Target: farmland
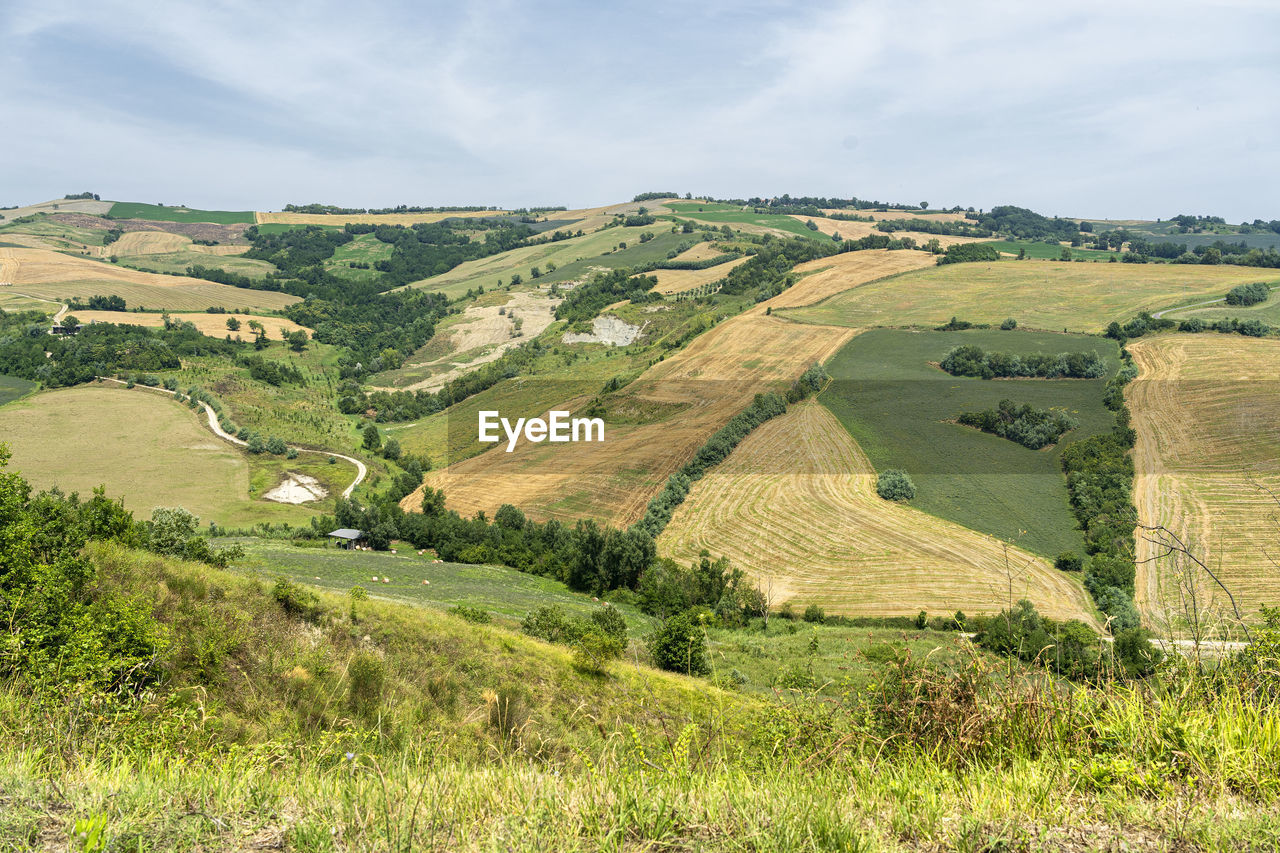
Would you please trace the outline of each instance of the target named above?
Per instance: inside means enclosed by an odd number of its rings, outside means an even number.
[[[17,248],[0,248],[0,281],[13,286],[14,292],[46,299],[59,300],[78,298],[85,300],[94,295],[117,295],[125,299],[129,307],[145,307],[152,310],[197,311],[210,307],[240,308],[276,310],[299,300],[284,293],[243,289],[192,278],[142,272],[103,262],[74,257],[45,249]]]
[[[37,389],[37,384],[20,378],[0,374],[0,406],[21,398],[31,393]]]
[[[1235,305],[1227,305],[1223,298],[1216,299],[1212,304],[1194,304],[1184,307],[1168,309],[1160,312],[1161,317],[1181,321],[1197,318],[1207,323],[1225,319],[1256,319],[1269,325],[1280,325],[1280,293],[1273,291],[1272,296],[1265,301],[1251,306]],[[1260,271],[1259,280],[1271,278],[1265,271]],[[1272,287],[1279,286],[1280,282],[1272,281]]]
[[[256,464],[277,468],[284,460],[249,461],[245,454],[215,437],[192,411],[159,393],[119,387],[85,386],[34,395],[0,407],[0,433],[12,451],[11,469],[21,472],[36,488],[56,487],[88,496],[94,487],[105,484],[108,496],[123,498],[126,507],[143,518],[156,506],[183,506],[201,517],[203,522],[216,521],[221,525],[272,522],[306,523],[315,510],[252,499],[250,488],[255,477],[262,491],[279,481],[254,472]],[[320,458],[289,460],[290,467],[336,485],[349,474],[350,466],[328,466]]]
[[[274,224],[292,226],[314,225],[340,227],[345,224],[403,225],[407,226],[419,223],[430,223],[452,218],[471,218],[504,215],[507,211],[497,210],[483,211],[435,212],[413,213],[367,214],[314,214],[290,212],[258,212],[249,214],[251,218],[243,221],[255,222],[259,224]]]
[[[1094,351],[1108,359],[1111,373],[1120,366],[1116,343],[1103,338],[1003,331],[921,332],[880,329],[861,333],[826,365],[834,380],[819,398],[847,428],[877,471],[893,468],[907,470],[919,491],[911,506],[1049,557],[1068,550],[1083,554],[1083,541],[1068,507],[1065,481],[1058,463],[1061,448],[1071,441],[1111,429],[1114,415],[1102,406],[1104,380],[988,380],[950,376],[934,366],[953,347],[964,343],[1015,354]],[[993,409],[1002,398],[1051,410],[1064,410],[1080,424],[1053,448],[1034,452],[1009,440],[951,423],[961,412]]]
[[[217,211],[193,209],[180,206],[170,206],[131,202],[115,202],[107,215],[114,219],[129,219],[133,218],[167,222],[231,224],[252,223],[256,220],[252,211]]]
[[[876,250],[870,250],[836,255],[797,265],[796,272],[804,276],[801,283],[785,291],[769,303],[775,311],[815,304],[836,294],[867,286],[871,283],[887,277],[931,266],[934,262],[931,256],[923,252]]]
[[[1040,241],[1022,240],[996,240],[987,243],[1001,253],[1016,256],[1022,252],[1028,258],[1043,260],[1060,260],[1064,246],[1057,244],[1048,244]],[[1109,263],[1109,258],[1116,257],[1119,261],[1119,253],[1088,249],[1064,247],[1069,249],[1071,259],[1083,258],[1090,261],[1097,260]]]
[[[1140,374],[1126,392],[1138,438],[1134,454],[1136,472],[1135,499],[1143,525],[1164,525],[1182,537],[1230,589],[1246,618],[1260,605],[1280,603],[1280,570],[1272,558],[1277,535],[1276,504],[1265,489],[1280,493],[1280,433],[1274,428],[1280,416],[1280,341],[1210,333],[1198,335],[1169,335],[1134,341],[1129,346]],[[1161,626],[1182,616],[1184,604],[1174,560],[1145,561],[1161,552],[1140,535],[1137,597],[1140,607]],[[1231,612],[1226,597],[1201,574],[1198,583],[1198,603],[1218,619]]]
[[[1091,608],[1080,585],[1037,556],[1015,546],[1006,552],[999,541],[914,508],[884,501],[875,494],[875,469],[839,422],[821,403],[805,402],[759,427],[720,465],[696,484],[659,539],[660,553],[681,561],[694,560],[703,548],[725,556],[749,574],[780,603],[790,601],[799,610],[812,603],[844,615],[951,613],[960,608],[968,614],[997,611],[1019,597],[1031,598],[1042,612],[1065,618],[1088,618]]]
[[[254,333],[247,327],[250,321],[261,323],[270,338],[279,341],[282,331],[291,332],[305,328],[284,317],[230,313],[185,312],[156,313],[152,312],[77,310],[73,315],[83,323],[96,322],[146,326],[154,328],[163,327],[166,315],[172,321],[192,324],[203,334],[215,337],[231,336],[233,340],[238,337],[244,340],[250,340]],[[228,320],[233,318],[242,325],[239,331],[230,331],[227,326]]]
[[[1140,311],[1152,311],[1175,304],[1219,297],[1235,285],[1276,278],[1264,270],[1225,266],[1138,264],[1105,264],[1007,260],[998,262],[947,264],[853,289],[810,307],[782,312],[782,316],[802,322],[855,327],[941,325],[955,314],[970,322],[997,324],[1010,316],[1025,328],[1100,332],[1112,321],[1125,322]]]

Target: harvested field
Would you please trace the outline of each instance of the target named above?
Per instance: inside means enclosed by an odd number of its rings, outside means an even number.
[[[1198,335],[1168,335],[1134,341],[1128,345],[1140,373],[1125,391],[1138,435],[1134,456],[1136,472],[1135,499],[1141,524],[1164,525],[1192,544],[1196,554],[1218,575],[1234,595],[1242,613],[1252,618],[1261,604],[1280,604],[1280,566],[1276,565],[1279,507],[1262,487],[1280,494],[1280,382],[1280,341],[1209,333]],[[1139,538],[1137,600],[1144,613],[1161,626],[1181,612],[1176,567],[1171,560],[1142,562],[1158,555],[1155,547]],[[1197,575],[1201,606],[1209,605],[1220,616],[1231,611],[1226,597],[1202,572]]]
[[[770,301],[775,310],[812,305],[836,294],[894,275],[934,265],[934,258],[925,252],[907,251],[868,250],[840,254],[799,265],[795,270],[805,276],[798,283]]]
[[[192,238],[186,235],[164,231],[130,231],[121,236],[117,241],[103,247],[102,256],[125,256],[188,252],[212,255],[234,255],[241,254],[247,250],[247,245],[202,245],[193,243]]]
[[[824,214],[840,214],[866,216],[876,221],[906,219],[915,219],[938,222],[966,222],[964,214],[947,212],[939,213],[921,213],[908,210],[858,210],[836,209],[823,209]]]
[[[885,501],[874,494],[875,470],[838,420],[821,405],[813,401],[800,404],[758,428],[722,463],[696,483],[659,540],[659,553],[683,563],[696,560],[702,549],[727,557],[771,592],[778,603],[818,604],[829,612],[850,615],[913,615],[921,611],[949,613],[961,608],[968,614],[995,612],[1020,598],[1030,598],[1046,616],[1090,620],[1091,608],[1082,587],[1043,559],[1011,546],[1007,554],[999,541],[911,508]],[[1012,591],[1006,567],[1013,568]]]
[[[278,292],[249,290],[192,278],[146,273],[107,263],[74,257],[48,250],[17,248],[0,248],[0,285],[12,285],[14,291],[41,298],[62,300],[78,297],[84,299],[96,294],[122,296],[130,307],[144,306],[156,310],[201,310],[211,306],[220,307],[277,310],[300,299]]]
[[[782,389],[814,362],[827,359],[852,335],[852,331],[788,323],[766,315],[766,302],[700,335],[687,348],[652,366],[619,396],[618,407],[667,413],[646,423],[608,423],[604,443],[550,444],[519,443],[511,454],[495,449],[428,474],[426,484],[445,490],[449,507],[469,516],[480,509],[492,514],[503,502],[516,505],[534,517],[570,520],[586,516],[617,525],[635,521],[672,471],[677,470],[712,433],[749,404],[755,392]],[[578,391],[553,408],[579,411],[591,398]],[[406,510],[418,510],[421,500],[420,490],[401,502]],[[504,411],[505,417],[545,415],[545,411]],[[475,421],[450,426],[475,436]]]
[[[0,210],[0,223],[4,223],[26,216],[40,214],[48,214],[60,212],[75,212],[96,215],[105,214],[111,209],[113,202],[91,200],[56,200],[5,210]]]
[[[658,278],[658,285],[654,288],[654,292],[667,295],[685,292],[705,284],[717,281],[725,277],[734,268],[748,260],[744,257],[702,270],[657,270],[649,274]],[[710,244],[700,244],[684,254],[688,255]],[[721,254],[713,249],[710,255]]]
[[[220,338],[230,334],[233,338],[240,337],[245,340],[251,340],[253,335],[247,326],[251,319],[262,324],[270,339],[276,343],[281,339],[281,329],[291,332],[302,329],[311,334],[312,330],[303,327],[286,318],[281,317],[239,314],[213,314],[206,312],[171,312],[167,315],[175,321],[192,323],[203,334]],[[95,322],[134,325],[149,327],[163,327],[164,314],[156,313],[81,310],[73,313],[83,323]],[[225,322],[232,316],[241,322],[241,329],[237,332],[229,331]]]
[[[1017,320],[1020,328],[1098,332],[1114,321],[1125,322],[1141,311],[1151,311],[1177,303],[1219,297],[1236,284],[1275,279],[1275,273],[1244,267],[1189,265],[1081,263],[1030,260],[951,264],[923,269],[902,277],[871,283],[804,308],[782,312],[796,321],[861,328],[872,326],[940,325],[954,315],[971,322],[998,324],[1009,316]]]

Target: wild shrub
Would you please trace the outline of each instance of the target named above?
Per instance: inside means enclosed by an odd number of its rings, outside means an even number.
[[[348,706],[354,714],[367,718],[374,716],[381,704],[386,677],[385,663],[378,655],[367,652],[358,652],[349,659],[347,670]]]
[[[877,478],[876,490],[878,495],[885,500],[902,501],[908,501],[916,497],[916,489],[913,482],[907,472],[899,469],[889,469],[880,473]]]
[[[648,650],[654,665],[665,670],[692,675],[704,675],[710,670],[706,657],[706,636],[704,630],[686,614],[679,614],[669,618],[655,630],[648,640]]]
[[[272,597],[285,613],[290,617],[313,623],[319,620],[323,613],[323,608],[315,594],[306,590],[286,577],[279,577],[272,590]]]
[[[492,619],[488,611],[478,608],[465,605],[458,605],[447,609],[449,613],[470,622],[477,624],[486,624],[491,623]]]

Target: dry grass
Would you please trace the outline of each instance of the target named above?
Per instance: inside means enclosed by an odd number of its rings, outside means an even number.
[[[1280,604],[1280,553],[1276,503],[1259,486],[1280,491],[1280,389],[1280,341],[1217,334],[1163,336],[1136,341],[1128,346],[1141,373],[1126,392],[1137,430],[1135,499],[1143,525],[1163,524],[1183,538],[1232,591],[1243,613],[1252,617],[1259,604]],[[1175,566],[1168,560],[1140,563],[1137,587],[1138,605],[1159,624],[1180,607]],[[1202,573],[1198,579],[1205,600],[1218,611],[1229,605],[1225,596]],[[1139,561],[1153,558],[1159,551],[1139,536]]]
[[[12,285],[14,290],[28,295],[49,299],[86,298],[96,294],[122,296],[131,307],[144,306],[151,309],[200,310],[211,306],[276,310],[300,300],[293,296],[276,292],[248,290],[182,276],[171,276],[143,272],[111,264],[36,248],[0,248],[0,285]]]
[[[948,613],[960,608],[968,614],[999,611],[1012,599],[1030,598],[1045,615],[1090,620],[1090,607],[1082,588],[1041,558],[1010,546],[1007,557],[999,541],[961,526],[879,498],[874,492],[875,470],[843,426],[826,408],[811,400],[760,426],[723,462],[696,484],[658,541],[660,553],[682,562],[694,561],[703,548],[725,556],[771,591],[777,604],[793,599],[798,605],[819,604],[829,612],[852,615]]]
[[[941,324],[954,314],[970,321],[996,324],[1011,316],[1023,327],[1048,330],[1100,331],[1113,321],[1125,322],[1141,310],[1155,310],[1178,303],[1220,296],[1236,284],[1275,279],[1274,272],[1240,267],[1190,265],[1081,263],[1030,260],[954,264],[927,268],[899,278],[872,283],[799,311],[787,312],[787,316],[798,321],[855,327]]]
[[[928,267],[934,263],[933,257],[925,252],[907,251],[869,250],[841,254],[809,262],[795,267],[804,277],[797,284],[769,302],[774,310],[812,305],[834,295],[892,275]]]
[[[176,312],[168,314],[172,320],[192,323],[201,333],[214,337],[229,335],[247,340],[251,339],[253,333],[248,329],[248,321],[253,320],[262,324],[269,337],[277,342],[280,338],[282,329],[291,332],[302,329],[311,334],[312,330],[303,327],[286,318],[280,317],[239,314],[212,314],[205,312]],[[118,312],[106,311],[75,311],[74,316],[84,323],[97,322],[136,325],[148,327],[162,327],[165,315],[158,313]],[[241,322],[241,329],[237,332],[228,331],[226,320],[233,316]]]
[[[473,218],[502,215],[507,211],[475,211],[471,212],[443,212],[380,214],[312,214],[281,212],[255,212],[256,224],[272,224],[339,226],[347,223],[395,225],[408,225],[437,222],[449,218]]]

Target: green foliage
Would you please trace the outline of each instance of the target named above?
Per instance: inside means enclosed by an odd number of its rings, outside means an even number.
[[[621,268],[603,272],[598,272],[588,281],[572,289],[556,309],[555,318],[572,323],[592,320],[605,306],[627,299],[634,303],[648,301],[649,292],[658,284],[656,276],[633,275],[631,269]]]
[[[314,623],[320,619],[324,610],[315,594],[303,588],[286,577],[279,577],[272,590],[272,597],[288,617]],[[356,597],[352,595],[353,613]]]
[[[1055,559],[1054,567],[1061,571],[1077,572],[1083,570],[1083,560],[1078,554],[1068,551],[1059,554]]]
[[[965,243],[948,246],[943,254],[938,256],[937,264],[941,265],[946,264],[972,262],[987,262],[1000,260],[1000,253],[994,248],[984,243]]]
[[[1050,219],[1025,208],[1005,205],[993,207],[989,212],[978,215],[977,220],[979,226],[992,232],[997,232],[1021,239],[1048,239],[1055,242],[1074,239],[1079,233],[1082,225],[1077,221],[1055,217]]]
[[[381,704],[386,680],[386,667],[382,658],[376,654],[361,651],[352,655],[347,665],[347,689],[348,707],[355,715],[368,719],[374,718]]]
[[[1077,422],[1061,411],[1055,412],[1035,408],[1028,404],[1018,405],[1011,400],[1001,400],[996,409],[963,413],[956,418],[958,423],[1006,438],[1035,451],[1057,442],[1062,435],[1078,426]]]
[[[703,675],[710,671],[706,656],[706,633],[686,612],[669,617],[662,623],[648,639],[649,655],[655,666],[670,671],[693,675]]]
[[[1049,378],[1099,378],[1106,375],[1108,368],[1106,360],[1093,351],[1048,355],[1039,353],[1020,356],[1003,352],[987,352],[977,345],[968,344],[958,346],[949,351],[940,363],[941,369],[955,376],[970,376],[984,379],[1026,377]]]
[[[1251,283],[1253,284],[1240,285],[1233,288],[1227,293],[1225,300],[1227,305],[1249,306],[1259,304],[1266,301],[1270,295],[1270,287],[1264,283]]]
[[[480,608],[463,605],[457,605],[448,609],[449,613],[474,624],[486,624],[491,623],[492,619],[488,611]]]
[[[365,450],[372,452],[378,451],[382,446],[382,440],[376,424],[370,423],[364,428],[362,445]]]
[[[878,495],[885,500],[902,501],[912,500],[916,495],[916,488],[907,472],[900,469],[889,469],[879,473],[877,477],[876,490]]]
[[[1008,318],[1000,323],[1000,329],[1007,331],[1017,329],[1017,321],[1013,318]]]

